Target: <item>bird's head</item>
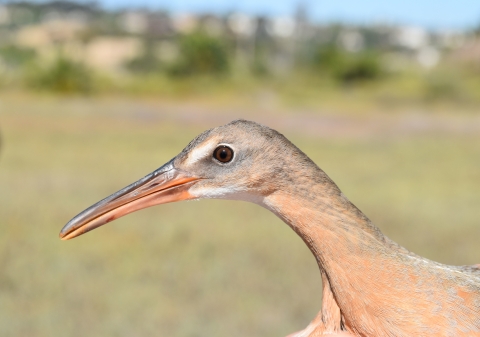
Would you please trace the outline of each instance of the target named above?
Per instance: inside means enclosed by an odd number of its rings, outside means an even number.
[[[244,200],[261,204],[264,198],[287,184],[291,184],[293,175],[292,166],[300,169],[306,165],[314,165],[307,157],[283,136],[274,130],[256,123],[242,120],[237,120],[223,126],[208,130],[195,138],[186,148],[170,161],[145,177],[102,200],[80,213],[66,224],[60,233],[60,237],[66,241],[132,212],[154,205],[178,201],[206,198]]]

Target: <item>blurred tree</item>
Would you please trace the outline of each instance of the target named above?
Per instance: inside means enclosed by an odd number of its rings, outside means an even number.
[[[340,71],[346,67],[347,61],[346,53],[342,51],[334,45],[326,45],[318,48],[315,53],[314,60],[314,64],[321,72],[330,74],[334,74]]]
[[[318,48],[314,58],[314,64],[320,71],[333,77],[336,79],[346,83],[378,79],[383,76],[385,72],[382,66],[380,58],[377,54],[368,51],[356,53],[349,53],[334,45],[328,45]]]
[[[266,17],[258,17],[256,23],[256,30],[254,36],[254,42],[253,61],[251,66],[252,74],[260,77],[270,75],[271,71],[271,67],[270,67],[275,43],[272,38],[268,31],[268,21]]]
[[[155,52],[155,46],[154,42],[150,39],[146,39],[144,42],[144,48],[143,53],[139,56],[131,60],[126,64],[126,68],[131,71],[135,73],[141,73],[143,74],[148,73],[157,72],[162,69],[162,65]]]
[[[33,87],[39,89],[45,89],[55,91],[61,93],[89,93],[92,89],[92,77],[91,73],[87,67],[80,63],[67,59],[60,55],[51,66],[44,68],[36,67],[32,67],[29,74],[29,84]]]
[[[219,39],[214,37],[209,36],[201,32],[197,32],[182,37],[180,41],[180,58],[169,67],[169,74],[173,76],[185,76],[199,74],[207,74],[216,75],[225,74],[229,69],[229,58],[227,46]]]
[[[375,54],[366,52],[355,56],[350,59],[345,68],[340,70],[337,74],[338,78],[344,82],[349,82],[371,80],[375,80],[380,78],[384,75],[384,71],[381,65],[379,57]]]

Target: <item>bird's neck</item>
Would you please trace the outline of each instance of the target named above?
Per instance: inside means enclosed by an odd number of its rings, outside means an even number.
[[[348,262],[352,255],[363,256],[365,247],[372,247],[403,250],[403,248],[397,245],[384,236],[378,228],[352,203],[348,200],[334,183],[325,175],[325,179],[320,182],[311,182],[306,189],[296,186],[291,186],[284,189],[275,191],[263,200],[264,206],[272,211],[291,227],[304,241],[315,256],[321,268],[327,271],[332,258],[340,258],[343,265]]]
[[[264,206],[271,210],[292,228],[303,240],[313,253],[322,272],[328,281],[332,292],[342,312],[345,317],[354,317],[353,304],[359,299],[354,297],[362,292],[369,292],[372,296],[379,291],[372,286],[371,277],[378,278],[381,282],[391,279],[383,273],[391,272],[392,268],[396,268],[398,254],[403,254],[407,251],[391,241],[383,235],[377,227],[372,224],[368,218],[345,197],[338,188],[326,175],[323,179],[312,183],[303,189],[297,186],[288,187],[274,192],[264,199]],[[387,288],[387,284],[380,285],[377,281],[376,285]]]
[[[466,314],[453,325],[445,326],[444,333],[434,334],[439,335],[471,336],[468,332],[479,331],[477,327],[472,328],[471,322],[478,318],[478,307],[465,300],[473,297],[478,286],[470,273],[464,273],[448,267],[440,265],[419,257],[385,237],[376,226],[341,193],[339,189],[319,168],[316,172],[312,170],[298,174],[296,184],[283,184],[263,199],[263,205],[275,213],[283,220],[303,239],[314,255],[321,270],[324,287],[324,298],[320,317],[326,326],[346,327],[348,331],[357,333],[362,336],[422,336],[426,327],[437,326],[440,312],[446,317],[453,317],[461,312]]]

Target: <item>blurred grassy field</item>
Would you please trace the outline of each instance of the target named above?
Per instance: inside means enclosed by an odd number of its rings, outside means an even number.
[[[85,98],[8,94],[0,95],[0,130],[3,136],[0,157],[0,336],[7,336],[250,336],[282,336],[306,326],[320,308],[321,298],[320,276],[315,261],[301,240],[282,222],[264,209],[245,203],[221,201],[204,201],[164,205],[130,215],[73,241],[61,242],[57,233],[69,219],[84,208],[155,169],[174,156],[200,131],[240,117],[257,120],[277,128],[301,148],[334,179],[347,196],[390,237],[418,254],[449,264],[471,264],[480,262],[480,117],[456,110],[432,114],[420,111],[402,115],[393,113],[331,114],[329,108],[298,111],[290,107],[278,109],[266,93],[266,105],[255,107],[229,104],[228,98],[213,105],[200,100],[165,101],[116,97]]]

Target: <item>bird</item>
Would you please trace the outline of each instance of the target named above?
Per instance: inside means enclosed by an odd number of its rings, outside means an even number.
[[[132,212],[151,206],[184,200],[207,199],[241,200],[254,203],[274,213],[298,234],[313,254],[320,270],[323,289],[321,310],[305,329],[288,336],[293,337],[346,336],[351,337],[480,336],[480,265],[464,266],[451,266],[428,260],[409,251],[385,236],[341,191],[325,172],[282,134],[266,126],[248,120],[236,120],[227,124],[207,130],[196,137],[174,158],[148,175],[91,206],[70,220],[60,232],[60,239],[69,240]]]

